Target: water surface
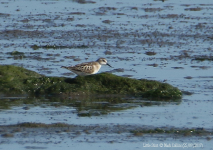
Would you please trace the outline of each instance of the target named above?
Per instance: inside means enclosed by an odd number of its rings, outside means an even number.
[[[114,104],[107,110],[107,113],[100,113],[100,109],[90,117],[83,117],[78,115],[84,111],[89,111],[94,102],[81,107],[71,104],[49,102],[45,103],[39,103],[40,99],[29,104],[21,102],[19,97],[18,103],[0,111],[1,116],[0,121],[0,125],[7,125],[28,122],[50,123],[63,122],[68,124],[85,125],[106,125],[110,126],[116,124],[127,125],[161,127],[196,128],[204,128],[208,130],[212,128],[212,106],[213,102],[212,85],[212,37],[213,33],[212,26],[212,13],[213,5],[210,0],[197,1],[199,0],[179,1],[172,0],[162,1],[142,1],[136,0],[128,1],[124,0],[120,1],[110,1],[100,0],[81,3],[85,1],[35,1],[19,0],[17,1],[2,1],[0,7],[0,64],[10,64],[20,66],[48,76],[63,76],[72,78],[76,76],[65,69],[59,67],[63,65],[73,65],[87,61],[93,61],[100,57],[106,57],[108,61],[114,68],[103,66],[99,72],[104,72],[108,71],[114,74],[138,79],[142,78],[156,80],[168,83],[192,94],[183,96],[181,103],[165,102],[152,104],[149,106],[144,104],[147,100],[142,99],[139,103],[131,99],[132,102],[128,104],[119,104],[119,110],[111,109],[118,106]],[[103,149],[119,148],[123,144],[122,149],[139,149],[144,146],[141,141],[149,143],[152,141],[155,143],[165,142],[170,143],[174,142],[172,138],[168,137],[162,138],[157,137],[155,138],[147,136],[128,138],[129,133],[118,135],[104,133],[106,140],[98,140],[100,137],[91,141],[93,134],[88,138],[90,142],[83,140],[85,136],[83,134],[71,142],[69,138],[60,139],[59,135],[52,134],[62,141],[53,147],[54,140],[50,138],[52,142],[39,144],[39,142],[32,142],[28,143],[25,139],[18,141],[14,138],[4,139],[2,146],[5,148],[10,148],[14,146],[21,149],[56,149],[59,147],[75,147],[79,149],[85,149],[88,145],[96,149],[100,147]],[[209,141],[204,138],[195,137],[191,138],[178,139],[178,143],[186,142],[191,143],[201,142],[206,147],[212,147]],[[125,137],[125,143],[118,140],[121,136]],[[31,47],[35,45],[43,47],[35,50]],[[14,51],[23,52],[22,54],[18,54],[9,53]],[[55,48],[43,48],[49,45],[57,47]],[[11,97],[3,97],[1,98],[11,100]],[[75,101],[84,101],[84,99],[75,99]],[[114,142],[109,141],[113,136]],[[43,139],[48,139],[45,135]],[[106,101],[103,99],[102,104]]]

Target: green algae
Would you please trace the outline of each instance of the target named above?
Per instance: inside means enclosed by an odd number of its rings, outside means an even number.
[[[25,69],[21,67],[18,67],[10,65],[2,65],[4,66],[0,66],[0,89],[1,93],[11,93],[9,94],[18,93],[26,93],[26,88],[24,83],[23,85],[23,81],[28,79],[29,78],[37,78],[42,76],[39,74],[29,70]]]
[[[4,131],[8,131],[16,129],[16,132],[22,132],[22,128],[24,128],[24,132],[25,131],[29,129],[35,133],[38,132],[43,132],[42,128],[43,129],[44,127],[47,132],[58,131],[60,130],[66,132],[70,130],[73,131],[86,131],[95,132],[97,133],[101,131],[101,132],[105,133],[124,133],[128,132],[135,136],[152,135],[173,135],[176,139],[177,137],[178,136],[183,137],[196,136],[200,136],[205,137],[206,135],[208,139],[209,139],[213,132],[213,131],[209,129],[207,130],[203,128],[183,128],[163,127],[158,127],[142,126],[128,125],[128,129],[126,125],[117,125],[119,126],[114,125],[110,126],[92,125],[85,125],[87,126],[81,125],[69,124],[61,122],[54,123],[48,124],[44,123],[28,122],[24,122],[20,123],[11,125],[1,125],[0,127],[3,128],[8,129]]]
[[[205,61],[213,61],[213,57],[212,56],[202,55],[200,56],[195,56],[192,60],[192,61],[196,60],[194,61],[202,61],[200,62]]]
[[[83,77],[79,76],[73,79],[67,79],[66,82],[71,84],[75,84],[79,91],[81,91],[85,93],[95,94],[118,94],[136,96],[141,96],[145,98],[152,98],[156,99],[157,98],[161,98],[170,99],[181,98],[181,91],[174,87],[166,83],[162,83],[157,81],[151,80],[141,79],[143,80],[132,79],[124,77],[122,77],[107,73],[102,73],[100,74],[93,75],[91,76],[87,76]]]
[[[130,133],[131,133],[135,136],[141,136],[145,134],[171,134],[185,136],[202,136],[211,135],[212,133],[212,131],[206,131],[205,129],[201,128],[161,128],[149,129],[143,128],[145,129],[135,130],[131,130]]]
[[[180,90],[166,83],[162,83],[157,81],[151,80],[146,80],[144,79],[140,80],[136,79],[132,79],[111,74],[107,73],[103,73],[84,77],[78,76],[74,78],[54,77],[49,77],[43,76],[35,72],[16,66],[6,65],[4,66],[0,66],[0,87],[1,93],[20,94],[45,95],[50,95],[59,94],[64,96],[83,95],[98,95],[105,94],[103,95],[111,94],[120,95],[139,96],[144,98],[157,99],[180,99],[182,94]]]
[[[62,49],[69,48],[67,49],[77,48],[81,49],[88,48],[89,48],[89,47],[85,45],[71,46],[67,46],[53,45],[46,45],[42,46],[36,45],[31,45],[31,47],[33,50],[37,50],[41,48],[44,49]]]
[[[14,126],[20,127],[31,128],[35,128],[50,127],[68,127],[73,126],[65,123],[58,122],[60,123],[47,124],[43,123],[39,123],[27,122],[22,122],[24,123],[20,123]]]
[[[26,58],[26,57],[23,52],[15,51],[11,51],[13,52],[9,52],[5,53],[12,56],[14,60]],[[9,58],[9,57],[8,56],[8,58]]]
[[[23,55],[24,57],[24,53],[23,52],[15,51],[11,51],[13,52],[8,52],[5,54],[14,55],[12,56],[17,55]]]

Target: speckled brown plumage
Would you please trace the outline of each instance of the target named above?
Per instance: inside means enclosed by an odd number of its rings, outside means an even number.
[[[94,74],[96,74],[100,69],[102,64],[103,65],[107,65],[111,67],[107,62],[108,61],[104,58],[99,58],[97,61],[89,62],[78,64],[74,66],[68,66],[70,67],[63,66],[60,68],[64,68],[69,70],[73,72],[78,75],[83,76]]]

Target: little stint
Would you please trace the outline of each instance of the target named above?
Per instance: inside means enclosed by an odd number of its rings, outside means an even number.
[[[95,74],[100,70],[102,64],[103,65],[107,65],[111,67],[112,67],[112,66],[108,64],[106,59],[104,58],[100,58],[96,61],[91,62],[87,62],[75,65],[76,66],[68,66],[70,67],[63,66],[60,68],[64,68],[69,70],[80,76],[85,76]]]

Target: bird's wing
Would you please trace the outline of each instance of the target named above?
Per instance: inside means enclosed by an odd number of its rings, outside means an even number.
[[[91,72],[92,68],[93,70],[93,65],[92,67],[91,62],[86,62],[88,63],[77,64],[79,65],[72,66],[72,70],[78,71],[85,72],[87,73],[88,71],[88,73]]]

